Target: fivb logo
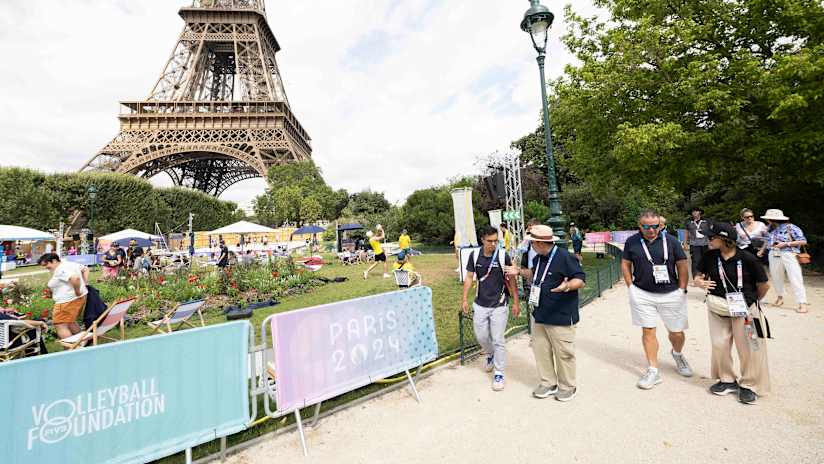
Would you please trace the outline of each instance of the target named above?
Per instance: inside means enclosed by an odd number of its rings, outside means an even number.
[[[70,436],[78,437],[115,427],[165,412],[165,394],[158,391],[156,379],[151,378],[83,394],[73,398],[58,399],[52,402],[32,406],[33,426],[28,429],[27,449],[31,450],[37,442],[48,445],[58,443]]]

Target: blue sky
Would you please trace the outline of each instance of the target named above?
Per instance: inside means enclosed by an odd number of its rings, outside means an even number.
[[[540,90],[534,51],[527,35],[517,27],[530,2],[523,0],[349,0],[345,2],[268,1],[268,20],[282,48],[277,57],[292,108],[313,139],[313,156],[333,188],[383,191],[392,202],[403,201],[412,190],[444,182],[455,175],[473,174],[475,157],[508,148],[509,143],[539,125]],[[88,0],[68,2],[45,0],[3,0],[0,4],[0,52],[13,67],[0,74],[0,165],[24,165],[48,171],[68,171],[77,169],[117,133],[118,101],[144,98],[160,72],[184,23],[176,13],[188,0]],[[564,65],[573,61],[558,40],[564,31],[562,2],[543,1],[557,15],[550,40],[549,76],[560,76]],[[222,197],[245,205],[266,186],[260,179],[234,185]],[[596,12],[589,0],[575,0],[572,8],[588,16]]]

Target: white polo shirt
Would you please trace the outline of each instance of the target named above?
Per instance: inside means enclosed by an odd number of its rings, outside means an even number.
[[[65,261],[61,261],[59,265],[55,270],[47,285],[51,291],[54,302],[58,304],[67,303],[81,297],[86,295],[88,292],[85,281],[83,281],[82,273],[84,266],[76,263]],[[70,282],[70,279],[76,276],[81,279],[81,296],[76,296],[74,288]]]

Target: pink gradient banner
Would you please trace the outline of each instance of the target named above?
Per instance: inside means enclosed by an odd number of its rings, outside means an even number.
[[[431,289],[423,286],[414,288],[278,314],[271,321],[275,358],[277,410],[284,414],[328,399],[436,359],[438,350],[434,327]]]

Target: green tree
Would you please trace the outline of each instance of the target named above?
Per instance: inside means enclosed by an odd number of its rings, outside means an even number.
[[[346,211],[352,216],[357,217],[368,215],[377,214],[384,212],[389,209],[391,205],[382,192],[373,192],[369,189],[364,191],[355,193],[350,196]]]
[[[564,41],[582,65],[567,67],[567,75],[553,85],[558,104],[553,112],[553,132],[569,153],[570,168],[577,175],[605,187],[616,178],[673,187],[686,195],[711,181],[740,182],[743,173],[758,171],[753,180],[805,190],[824,187],[824,130],[819,116],[824,108],[824,7],[814,0],[689,0],[678,2],[663,0],[600,0],[595,3],[611,12],[610,23],[580,17],[566,9],[570,30]]]
[[[253,207],[257,218],[264,224],[279,226],[286,222],[301,224],[322,219],[333,220],[339,217],[348,200],[348,193],[344,190],[334,190],[325,183],[318,167],[310,160],[271,167],[267,179],[269,186],[265,194],[257,197],[253,201]]]

